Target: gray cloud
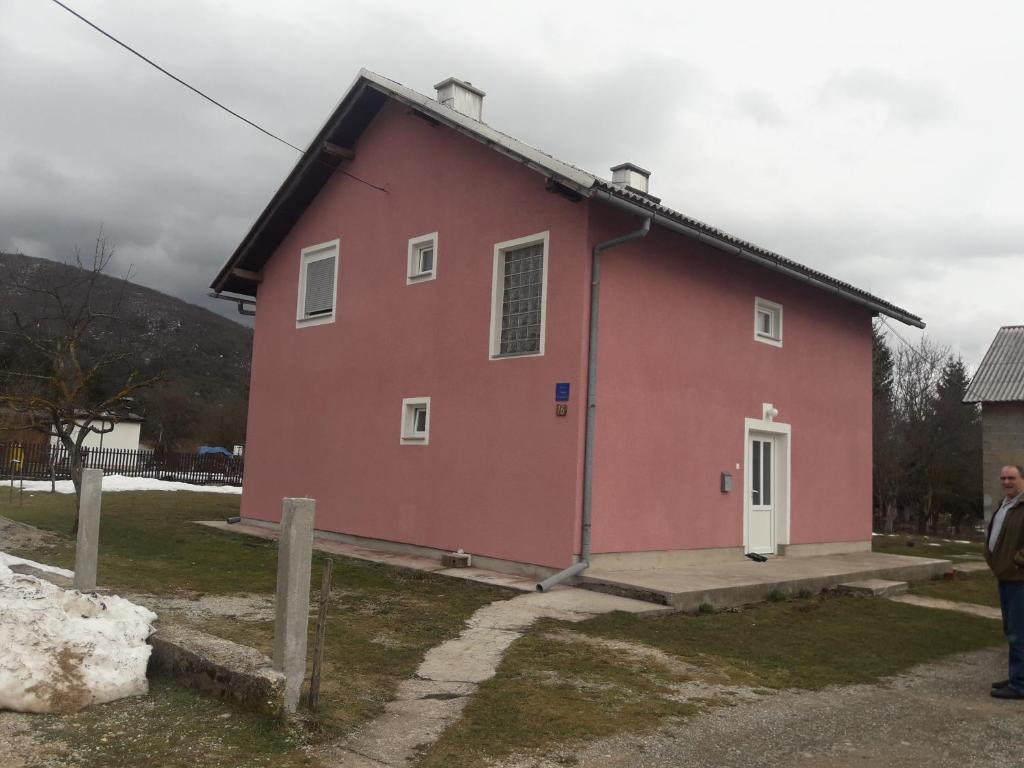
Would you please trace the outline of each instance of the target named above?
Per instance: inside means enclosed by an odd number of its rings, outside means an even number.
[[[952,112],[951,101],[945,90],[935,83],[904,77],[892,72],[861,68],[833,74],[826,80],[821,89],[821,100],[826,103],[842,99],[882,106],[894,120],[916,127],[920,127],[946,119]]]
[[[84,12],[162,64],[299,147],[308,143],[363,65],[429,95],[432,83],[454,74],[487,90],[483,116],[492,126],[595,173],[607,174],[609,166],[628,160],[653,170],[653,189],[669,205],[922,313],[948,342],[980,355],[998,324],[1021,321],[1014,298],[988,298],[984,277],[996,273],[1005,284],[1024,281],[1016,187],[1023,172],[1016,149],[1024,112],[1004,96],[1023,63],[1020,48],[979,20],[977,30],[957,28],[957,56],[929,56],[927,36],[897,33],[919,30],[919,19],[894,7],[885,16],[900,45],[874,47],[866,64],[856,29],[810,35],[777,7],[764,12],[774,25],[769,44],[755,3],[741,16],[709,7],[678,14],[593,2],[585,11],[553,5],[496,6],[465,2],[443,8],[381,0],[354,0],[341,15],[335,3],[308,0],[300,5],[226,0],[148,0],[146,5],[97,0]],[[90,246],[101,223],[118,252],[116,270],[133,265],[137,281],[236,317],[233,305],[203,299],[208,284],[291,168],[298,156],[165,78],[48,2],[5,0],[0,12],[0,247],[58,259]],[[872,119],[863,131],[846,117],[859,111],[897,127],[877,142]],[[1006,59],[997,69],[977,54],[991,50]]]
[[[768,92],[751,89],[746,89],[736,95],[736,107],[740,112],[756,122],[761,127],[773,127],[785,123],[786,119],[783,111],[777,102]]]

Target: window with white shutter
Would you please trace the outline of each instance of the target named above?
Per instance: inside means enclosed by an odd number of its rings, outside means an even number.
[[[334,322],[337,297],[337,283],[339,240],[302,249],[300,260],[299,291],[298,300],[297,327]]]
[[[496,244],[494,256],[493,294],[490,355],[492,359],[530,355],[541,355],[544,351],[548,249],[548,232]]]

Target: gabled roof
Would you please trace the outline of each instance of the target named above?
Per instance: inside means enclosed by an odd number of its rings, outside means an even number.
[[[1024,402],[1024,325],[1015,325],[1000,328],[975,374],[964,398],[964,403],[987,402]]]
[[[920,318],[867,292],[736,237],[661,205],[658,199],[617,185],[558,159],[394,81],[363,68],[320,131],[212,283],[213,291],[255,297],[255,276],[330,177],[352,154],[357,140],[388,99],[395,100],[431,120],[441,123],[510,157],[547,177],[550,183],[582,197],[595,198],[652,218],[653,223],[695,238],[711,246],[814,285],[910,325],[925,327]]]

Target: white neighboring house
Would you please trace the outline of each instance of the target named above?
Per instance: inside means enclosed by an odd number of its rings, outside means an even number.
[[[90,431],[84,439],[83,446],[90,449],[126,449],[135,451],[139,450],[141,424],[145,420],[140,416],[133,414],[122,416],[115,417],[109,415],[101,420],[94,420],[92,423],[97,429],[110,431],[94,432]],[[61,443],[56,436],[51,436],[51,445],[56,447]],[[79,429],[84,422],[84,419],[78,421]],[[73,438],[77,438],[78,428],[73,434]]]

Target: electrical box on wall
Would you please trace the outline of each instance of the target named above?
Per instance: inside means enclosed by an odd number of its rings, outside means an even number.
[[[733,477],[731,473],[727,472],[721,472],[720,489],[722,493],[727,493],[732,491],[733,487]]]

